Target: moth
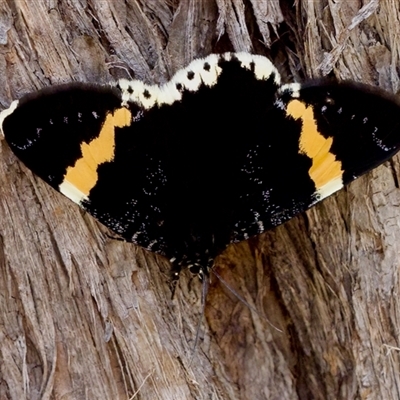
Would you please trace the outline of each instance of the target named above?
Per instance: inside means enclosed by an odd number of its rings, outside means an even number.
[[[266,57],[244,53],[226,53],[195,60],[162,85],[148,85],[138,80],[120,80],[114,84],[103,86],[84,83],[75,83],[47,88],[23,97],[0,114],[1,128],[8,145],[24,164],[55,189],[62,193],[124,239],[167,257],[177,270],[187,267],[205,271],[212,266],[214,259],[230,243],[244,240],[281,224],[335,192],[351,181],[392,157],[400,148],[400,103],[395,97],[376,88],[350,82],[336,82],[327,80],[282,84],[279,72]]]

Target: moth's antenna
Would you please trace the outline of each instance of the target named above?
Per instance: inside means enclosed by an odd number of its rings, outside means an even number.
[[[250,309],[256,313],[257,315],[266,320],[269,325],[276,330],[281,333],[283,333],[283,331],[274,325],[268,318],[263,315],[261,315],[259,311],[254,307],[251,305],[240,295],[213,269],[210,270],[231,293]]]
[[[205,302],[209,287],[209,275],[202,270],[204,269],[199,270],[199,274],[201,277],[202,282],[201,303],[201,312],[196,331],[196,334],[194,343],[190,360],[189,367],[190,367],[194,359],[195,353],[196,348],[199,340],[200,332],[203,318],[205,311]]]

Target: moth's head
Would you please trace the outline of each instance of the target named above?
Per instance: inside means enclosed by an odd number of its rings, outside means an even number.
[[[282,101],[285,105],[287,114],[295,118],[293,110],[297,107],[310,112],[315,123],[315,127],[320,135],[331,142],[329,150],[342,165],[344,184],[379,165],[391,157],[400,150],[400,102],[398,98],[377,88],[352,82],[333,82],[329,80],[320,80],[303,85],[295,84],[283,86],[281,90]]]

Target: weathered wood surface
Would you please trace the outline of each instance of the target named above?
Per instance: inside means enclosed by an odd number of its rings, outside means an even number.
[[[230,247],[218,260],[216,271],[258,311],[257,315],[231,294],[218,280],[212,277],[200,340],[191,364],[191,352],[201,309],[201,284],[187,273],[183,274],[173,300],[168,283],[169,262],[133,245],[109,239],[107,230],[29,172],[1,141],[0,193],[0,399],[130,399],[136,393],[136,399],[392,399],[400,398],[399,329],[400,200],[398,156],[318,206],[280,227],[246,243]],[[227,50],[250,51],[270,56],[288,80],[334,73],[338,77],[379,85],[396,93],[400,85],[400,4],[397,0],[332,1],[210,0],[139,1],[55,0],[0,0],[0,109],[23,94],[48,85],[74,80],[104,83],[120,77],[135,77],[150,82],[163,82],[193,58]],[[272,328],[267,319],[283,331]]]

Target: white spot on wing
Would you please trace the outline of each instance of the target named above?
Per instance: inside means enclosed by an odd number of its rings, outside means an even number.
[[[236,58],[240,61],[242,66],[247,69],[250,70],[251,70],[251,63],[253,63],[253,55],[249,54],[251,53],[241,52],[237,52],[239,53],[235,53]]]
[[[195,62],[199,61],[200,66],[199,67],[199,71],[202,80],[204,84],[211,87],[217,83],[218,76],[219,76],[222,70],[218,65],[219,56],[215,54],[212,54],[205,59],[197,60]],[[210,67],[208,71],[204,69],[204,63],[208,63]]]
[[[281,94],[288,93],[291,97],[296,98],[300,97],[300,94],[301,84],[297,83],[292,83],[290,84],[286,84],[281,86],[279,90],[280,95]]]
[[[167,83],[169,84],[164,85],[160,88],[159,97],[157,100],[158,105],[159,104],[166,104],[170,105],[174,103],[176,101],[180,101],[182,98],[182,94],[177,88],[174,82],[171,81]]]
[[[219,55],[213,54],[205,58],[195,60],[185,68],[178,71],[169,82],[161,86],[153,85],[147,85],[138,80],[129,81],[125,79],[117,81],[122,92],[122,100],[124,105],[129,101],[137,103],[148,109],[154,107],[156,104],[161,105],[166,104],[170,105],[182,99],[182,94],[177,85],[182,87],[182,90],[195,91],[203,84],[210,86],[216,84],[218,77],[222,70],[218,65]],[[146,89],[149,93],[151,98],[146,98],[143,94]],[[204,69],[204,63],[208,63],[210,67],[208,71]],[[194,75],[193,78],[189,80],[188,73],[193,71]]]
[[[274,73],[274,81],[276,85],[280,85],[281,83],[280,75],[278,71],[269,59],[263,56],[257,55],[252,55],[248,53],[241,52],[236,54],[236,56],[245,68],[251,70],[251,63],[255,64],[254,65],[254,71],[255,77],[259,80],[267,80]]]
[[[3,110],[0,114],[0,133],[1,137],[4,137],[3,125],[5,118],[12,114],[17,107],[19,102],[18,100],[14,100],[7,109]]]
[[[80,205],[83,200],[88,200],[87,196],[83,193],[67,180],[64,180],[59,186],[59,191],[74,202]]]
[[[118,82],[118,84],[121,90],[124,91],[128,90],[129,86],[132,81],[130,81],[126,79],[120,79]]]
[[[136,80],[131,81],[124,79],[119,80],[118,83],[122,93],[122,104],[129,102],[134,102],[149,110],[156,105],[171,104],[182,99],[182,90],[193,91],[197,91],[202,84],[209,87],[215,86],[223,69],[218,64],[221,59],[228,61],[235,57],[241,62],[243,67],[251,70],[251,64],[254,63],[254,73],[256,78],[260,80],[267,80],[274,73],[274,83],[280,86],[280,76],[277,70],[271,62],[265,57],[242,52],[240,53],[225,53],[221,55],[212,54],[204,58],[194,60],[185,68],[178,71],[169,82],[161,86],[155,85],[146,85],[142,81]],[[147,99],[143,94],[146,89],[150,95]],[[208,64],[206,69],[204,64]]]
[[[152,240],[148,246],[147,245],[147,250],[151,250],[153,246],[157,243],[157,240],[153,240],[153,242]]]
[[[227,52],[220,55],[220,57],[226,61],[230,61],[231,60],[233,55],[237,53]]]
[[[154,106],[156,101],[155,101],[159,94],[160,88],[155,85],[147,85],[142,82],[143,81],[135,80],[130,82],[129,89],[133,93],[128,93],[129,97],[129,101],[133,101],[133,102],[141,104],[144,108],[148,109]],[[144,93],[145,91],[149,92],[150,96],[149,98],[144,97]]]
[[[335,192],[339,190],[344,187],[342,177],[340,176],[330,181],[321,187],[317,190],[317,195],[318,201],[319,201],[329,196]]]
[[[394,147],[390,147],[386,146],[382,140],[378,136],[377,138],[376,132],[378,131],[378,127],[374,127],[374,131],[372,133],[372,139],[373,141],[381,150],[386,151],[386,152],[394,149]]]
[[[188,72],[191,71],[191,64],[189,64],[189,66],[185,69],[179,70],[173,77],[170,82],[164,85],[168,88],[170,83],[176,88],[176,85],[180,85],[187,90],[194,91],[199,87],[201,83],[200,76],[199,74],[195,74],[195,76],[192,81],[188,79]]]
[[[265,80],[269,78],[271,74],[274,74],[274,81],[276,85],[280,85],[281,83],[280,75],[278,71],[269,59],[266,58],[258,55],[257,55],[255,56],[254,57],[255,67],[255,71],[254,72],[257,79]]]

